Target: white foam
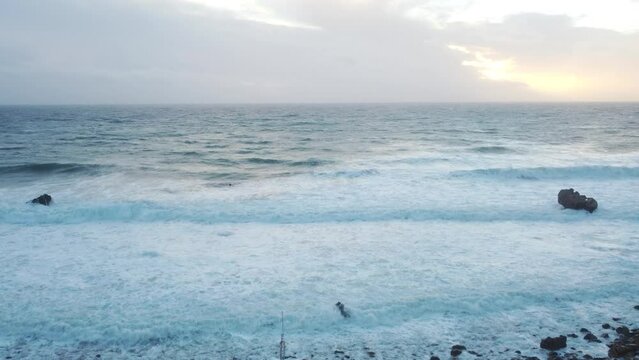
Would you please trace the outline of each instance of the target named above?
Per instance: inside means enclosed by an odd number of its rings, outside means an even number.
[[[198,225],[187,223],[39,226],[0,225],[3,251],[0,255],[0,293],[4,294],[0,315],[0,340],[8,353],[25,347],[34,359],[55,349],[85,353],[119,351],[153,359],[159,351],[176,356],[217,355],[261,358],[275,351],[279,339],[278,314],[284,310],[290,350],[302,355],[329,356],[337,346],[359,357],[365,345],[384,358],[398,358],[411,352],[444,354],[456,342],[485,354],[490,349],[518,349],[537,356],[540,337],[575,332],[582,326],[595,328],[615,315],[632,321],[631,299],[639,293],[635,256],[639,242],[637,222],[590,221],[579,225],[556,223],[464,223],[447,221],[301,224],[240,224]],[[333,305],[340,300],[354,313],[350,320],[343,320]],[[580,345],[592,354],[602,356],[605,345]],[[511,353],[489,358],[510,358]]]

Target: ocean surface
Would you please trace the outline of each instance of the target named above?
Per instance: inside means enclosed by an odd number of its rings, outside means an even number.
[[[489,359],[509,359],[521,354],[545,358],[538,345],[542,337],[579,332],[582,326],[602,334],[601,324],[619,316],[627,326],[638,325],[639,293],[639,104],[581,104],[282,105],[0,107],[0,356],[14,358],[101,358],[277,359],[282,311],[287,354],[297,358],[334,359],[336,349],[355,359],[368,359],[371,350],[378,359],[428,359],[432,354],[448,359],[451,345],[461,344]],[[561,209],[556,192],[569,186],[599,201],[599,209],[593,213]],[[569,343],[596,357],[606,355],[606,345],[569,338]],[[54,196],[50,208],[25,203],[44,192]],[[343,319],[334,303],[342,301],[353,316]],[[461,358],[476,358],[465,351]]]

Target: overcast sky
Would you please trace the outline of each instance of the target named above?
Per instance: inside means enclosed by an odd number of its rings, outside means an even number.
[[[183,103],[342,102],[532,101],[639,101],[639,0],[244,0],[0,0],[0,104]]]

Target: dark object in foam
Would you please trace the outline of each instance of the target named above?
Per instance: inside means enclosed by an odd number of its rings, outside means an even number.
[[[343,303],[339,302],[338,301],[335,305],[338,309],[339,310],[341,315],[345,318],[350,318],[351,316],[350,312],[346,309]]]
[[[541,340],[540,347],[543,349],[549,350],[553,351],[558,350],[567,346],[567,337],[562,335],[558,337],[548,337],[544,339]]]
[[[597,209],[598,205],[596,200],[592,198],[582,195],[578,192],[571,188],[569,189],[563,189],[559,191],[558,196],[558,203],[567,208],[578,210],[584,209],[591,213]]]
[[[51,196],[47,194],[44,194],[30,201],[33,204],[39,204],[47,206],[49,206],[52,201],[53,200]]]

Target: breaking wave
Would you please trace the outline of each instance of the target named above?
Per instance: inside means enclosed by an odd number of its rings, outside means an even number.
[[[0,175],[8,175],[31,174],[43,175],[52,174],[66,174],[89,173],[96,173],[101,169],[108,167],[104,165],[69,163],[31,163],[33,164],[28,164],[0,167]]]
[[[575,178],[588,179],[609,179],[611,180],[629,178],[639,178],[639,167],[601,166],[578,166],[574,167],[547,167],[525,168],[494,168],[456,171],[449,173],[454,177],[466,177],[491,178],[511,179],[534,180],[546,180]]]

